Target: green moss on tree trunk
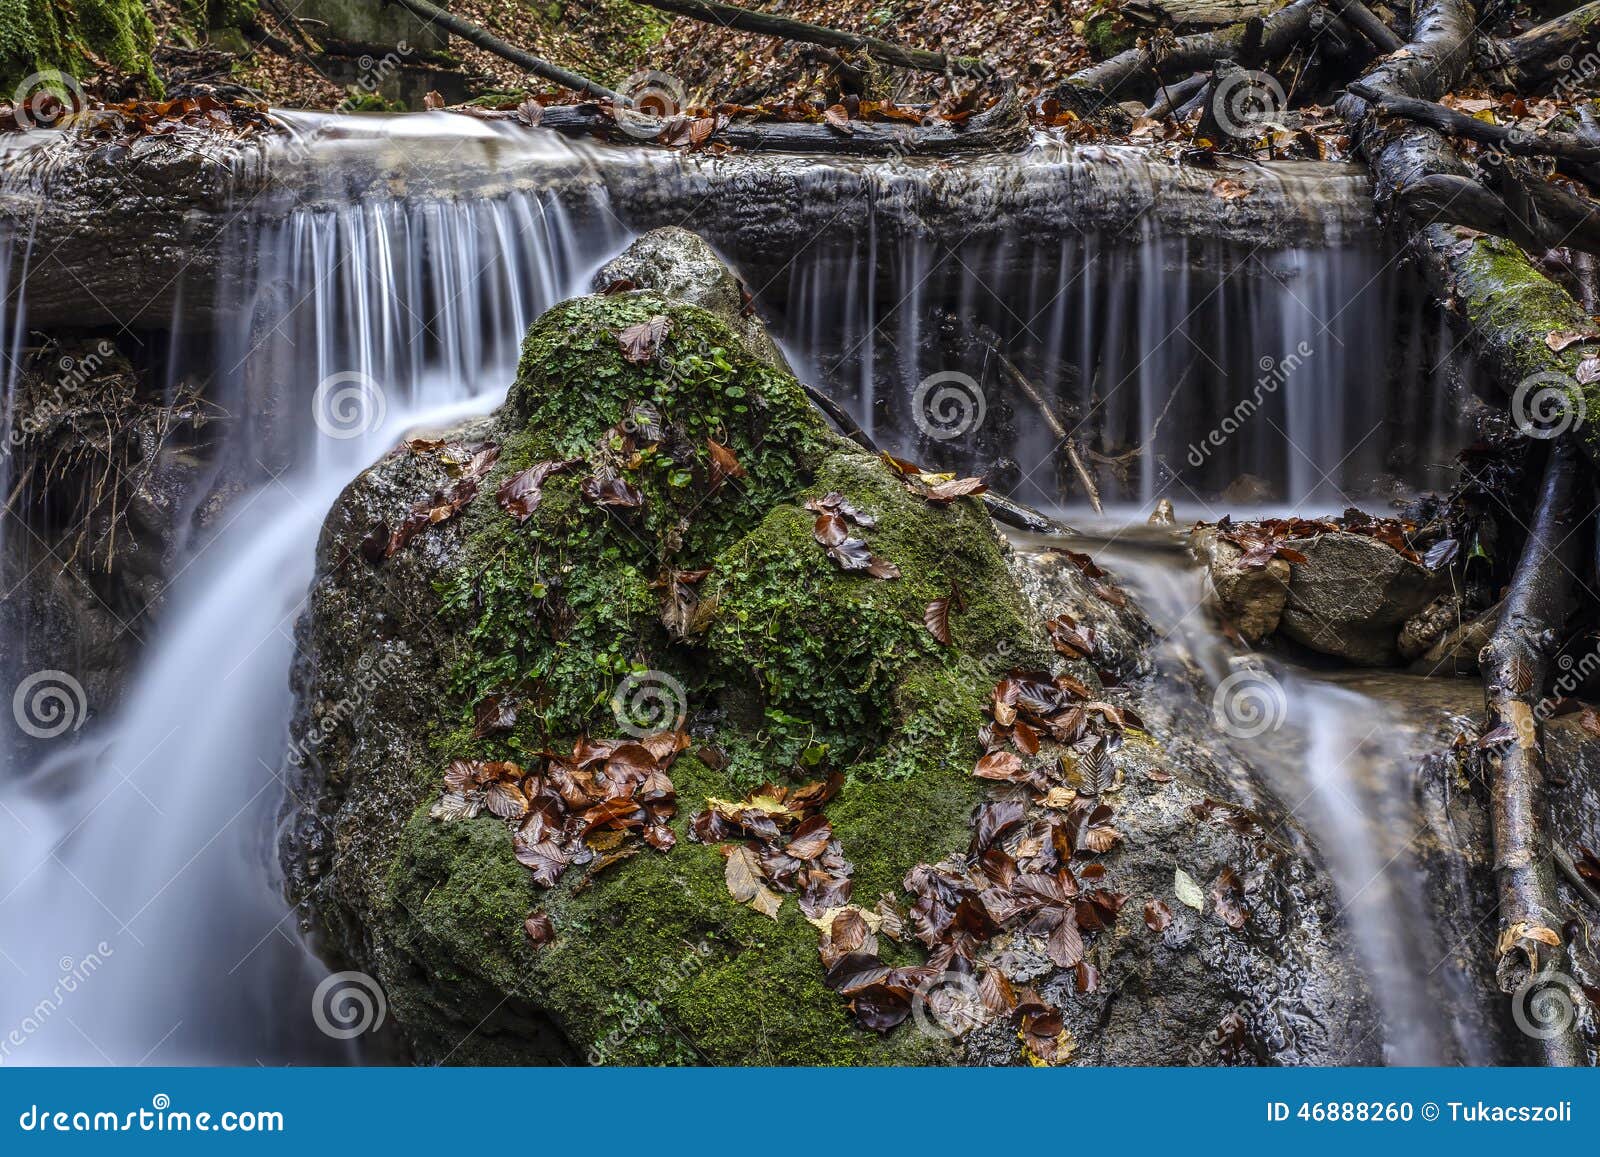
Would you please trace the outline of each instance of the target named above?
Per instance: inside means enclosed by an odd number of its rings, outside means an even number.
[[[50,74],[59,73],[78,78],[99,71],[102,63],[119,72],[138,78],[154,93],[161,88],[150,61],[155,39],[154,29],[143,5],[135,0],[77,0],[70,6],[54,0],[0,0],[0,99],[11,100],[22,88],[33,89],[35,75],[46,74],[41,83],[60,92],[63,85]]]

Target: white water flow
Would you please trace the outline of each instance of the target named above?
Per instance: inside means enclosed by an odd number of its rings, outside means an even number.
[[[1253,656],[1242,666],[1236,648],[1220,635],[1202,604],[1205,579],[1172,532],[1137,527],[1112,537],[1080,544],[1133,589],[1160,634],[1156,662],[1174,680],[1200,679],[1210,719],[1186,724],[1190,738],[1217,753],[1218,774],[1246,799],[1256,799],[1271,836],[1290,845],[1302,843],[1287,818],[1310,838],[1309,853],[1326,865],[1335,886],[1352,946],[1378,1006],[1385,1061],[1396,1065],[1493,1064],[1491,1047],[1459,978],[1447,936],[1435,925],[1416,843],[1439,819],[1419,803],[1414,786],[1420,746],[1400,708],[1285,664]]]
[[[412,427],[492,406],[512,380],[520,337],[544,308],[575,291],[630,233],[606,211],[606,184],[621,167],[613,155],[605,178],[429,192],[422,183],[371,182],[371,155],[342,173],[335,141],[322,186],[289,215],[240,218],[223,241],[247,282],[220,311],[224,329],[212,341],[181,341],[181,304],[170,347],[209,361],[187,367],[226,417],[208,485],[194,494],[186,553],[118,709],[48,746],[46,759],[0,783],[0,1031],[20,1034],[0,1060],[18,1063],[269,1062],[343,1060],[346,1046],[314,1024],[311,991],[327,969],[309,955],[280,891],[272,826],[292,786],[283,775],[291,701],[287,678],[321,522],[342,486]],[[801,370],[834,392],[885,445],[950,468],[1008,460],[1023,499],[1054,502],[1049,433],[948,323],[951,316],[982,322],[1011,346],[1050,397],[1079,407],[1106,458],[1148,442],[1152,452],[1126,461],[1125,499],[1221,490],[1241,471],[1262,475],[1269,489],[1315,499],[1326,475],[1345,482],[1385,468],[1419,481],[1449,429],[1439,418],[1398,411],[1382,349],[1431,341],[1415,316],[1392,317],[1396,289],[1380,254],[1345,248],[1247,252],[1220,242],[1141,234],[947,248],[881,225],[871,209],[846,237],[812,237],[754,287]],[[978,364],[994,419],[958,441],[923,435],[909,408],[920,379],[934,370]],[[1328,839],[1355,918],[1371,909],[1364,874],[1386,857],[1328,781],[1317,840]],[[1282,359],[1303,338],[1315,347],[1291,379],[1269,391],[1260,417],[1196,467],[1183,467],[1185,446],[1253,390],[1262,358]],[[1393,948],[1376,932],[1360,937],[1393,1012],[1397,1059],[1426,1055],[1428,1030]],[[1337,744],[1368,708],[1313,695],[1306,742]],[[451,171],[444,144],[396,137],[377,146],[438,175]],[[1322,756],[1285,762],[1281,798],[1292,806],[1296,775],[1331,762]],[[20,291],[10,296],[1,338],[21,351]],[[15,290],[26,245],[0,265]],[[806,180],[825,186],[832,171],[817,166]],[[717,161],[672,160],[714,174]],[[435,118],[394,118],[425,130]],[[1295,474],[1294,453],[1316,469]],[[1364,457],[1345,458],[1358,435]],[[1246,260],[1266,268],[1236,277]]]
[[[598,261],[621,245],[619,234],[575,237],[558,202],[517,197],[461,205],[388,203],[299,213],[263,233],[244,228],[236,243],[256,245],[265,260],[259,290],[231,312],[242,322],[217,351],[217,397],[236,416],[224,468],[251,482],[212,529],[198,535],[172,588],[164,623],[118,712],[19,780],[0,785],[0,971],[0,1024],[23,1029],[15,1063],[241,1063],[340,1059],[345,1046],[314,1028],[311,991],[325,970],[308,954],[280,888],[272,826],[289,789],[283,764],[292,702],[287,678],[322,521],[342,486],[413,427],[435,427],[497,405],[514,374],[518,337],[545,307],[576,291]]]

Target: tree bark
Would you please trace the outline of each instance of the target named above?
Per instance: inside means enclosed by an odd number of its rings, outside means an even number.
[[[1560,930],[1564,922],[1556,890],[1555,863],[1547,833],[1549,828],[1541,736],[1542,721],[1536,712],[1548,667],[1548,649],[1541,641],[1569,615],[1572,567],[1576,560],[1578,540],[1571,509],[1579,463],[1575,448],[1564,438],[1552,445],[1533,526],[1504,604],[1504,613],[1480,660],[1491,727],[1507,727],[1515,737],[1486,754],[1492,773],[1491,810],[1501,934],[1497,941],[1496,974],[1504,990],[1526,1000],[1540,973],[1561,971],[1566,955]],[[1585,1064],[1585,1047],[1574,1023],[1540,1040],[1546,1063],[1571,1067]]]
[[[1375,105],[1384,113],[1420,123],[1452,136],[1462,137],[1494,146],[1501,151],[1518,156],[1551,156],[1583,164],[1600,162],[1600,143],[1587,142],[1579,135],[1560,132],[1530,132],[1487,122],[1435,102],[1382,91],[1359,81],[1349,86],[1348,91]]]
[[[493,35],[480,27],[425,0],[394,0],[421,19],[434,23],[465,40],[514,64],[534,75],[566,88],[597,98],[618,99],[618,94],[603,85],[530,54]]]
[[[1402,47],[1404,42],[1369,8],[1360,0],[1330,0],[1332,7],[1337,11],[1379,51],[1383,53],[1393,52]]]
[[[862,52],[887,64],[914,70],[986,78],[994,73],[993,68],[977,58],[951,56],[896,44],[872,37],[742,8],[713,0],[634,0],[640,4],[662,11],[731,29],[833,48],[843,48]]]
[[[1462,236],[1427,217],[1418,223],[1419,202],[1405,193],[1420,182],[1456,182],[1462,194],[1477,183],[1435,130],[1410,122],[1397,131],[1370,115],[1370,102],[1353,92],[1340,103],[1375,176],[1379,205],[1412,217],[1415,229],[1410,248],[1437,297],[1460,315],[1481,363],[1512,396],[1512,409],[1531,410],[1530,390],[1550,386],[1566,421],[1552,452],[1535,522],[1496,630],[1481,659],[1491,723],[1510,723],[1517,738],[1509,749],[1489,756],[1501,934],[1496,947],[1496,975],[1507,991],[1518,988],[1530,970],[1517,966],[1516,954],[1538,955],[1541,969],[1563,961],[1542,772],[1533,702],[1542,687],[1546,664],[1543,634],[1564,621],[1571,537],[1567,525],[1577,449],[1600,462],[1600,442],[1584,419],[1588,399],[1575,374],[1583,343],[1556,352],[1545,342],[1548,333],[1568,326],[1586,332],[1593,324],[1564,291],[1536,271],[1521,250],[1501,239]],[[1417,0],[1412,41],[1405,56],[1385,58],[1363,78],[1364,91],[1435,101],[1461,81],[1469,62],[1475,12],[1468,0]],[[1584,1050],[1573,1026],[1539,1041],[1547,1064],[1583,1064]]]
[[[1483,54],[1485,70],[1496,76],[1500,82],[1524,95],[1553,81],[1557,88],[1573,88],[1594,78],[1600,70],[1600,0],[1591,2],[1512,38],[1486,41]]]
[[[1329,15],[1318,0],[1296,0],[1260,22],[1248,21],[1215,31],[1178,38],[1170,50],[1160,54],[1148,45],[1131,49],[1071,75],[1060,91],[1074,90],[1066,95],[1092,96],[1093,102],[1102,105],[1130,99],[1150,100],[1159,84],[1182,78],[1196,71],[1209,71],[1218,60],[1229,60],[1252,66],[1256,59],[1272,59],[1281,56],[1318,31],[1318,23]],[[1259,50],[1244,52],[1253,39],[1252,25],[1259,26]]]

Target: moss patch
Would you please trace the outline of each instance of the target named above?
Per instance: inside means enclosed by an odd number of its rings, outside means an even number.
[[[90,54],[120,72],[140,78],[153,94],[161,90],[149,57],[154,44],[154,28],[143,5],[133,0],[77,0],[71,7],[48,0],[0,0],[0,91],[10,95],[33,74],[60,72],[75,77],[96,71]],[[48,86],[60,92],[63,86],[57,82]]]
[[[799,782],[841,770],[848,782],[826,811],[854,868],[855,901],[870,907],[914,866],[965,848],[979,787],[971,774],[983,702],[1006,669],[1050,663],[1049,647],[1026,611],[981,504],[969,498],[940,508],[911,493],[883,464],[832,433],[790,376],[751,355],[724,322],[702,310],[638,293],[580,299],[554,308],[527,335],[517,382],[496,424],[502,456],[455,528],[463,544],[433,581],[444,608],[439,727],[428,764],[414,769],[417,798],[382,887],[386,935],[423,980],[385,974],[410,1020],[470,1021],[509,996],[536,1003],[578,1055],[609,1063],[821,1064],[926,1063],[947,1059],[948,1042],[903,1028],[885,1038],[856,1026],[843,1000],[825,988],[816,932],[788,897],[776,922],[731,900],[719,850],[689,842],[689,821],[711,795],[736,798],[757,781]],[[600,871],[574,869],[553,890],[539,890],[514,859],[507,826],[491,818],[437,824],[427,814],[451,758],[536,758],[537,751],[620,731],[613,696],[631,673],[647,671],[680,687],[697,742],[716,744],[730,759],[716,771],[688,752],[675,762],[678,846],[666,855],[647,848]],[[858,532],[903,575],[892,581],[841,570],[814,540],[806,500],[835,490],[877,523]],[[547,479],[538,510],[520,525],[493,498],[501,483],[534,463],[576,461]],[[691,632],[669,632],[661,617],[666,574],[706,569]],[[492,691],[522,698],[514,734],[473,739],[472,705]],[[582,494],[584,477],[611,470],[644,496],[639,510],[599,510]],[[649,365],[630,364],[616,335],[660,315],[670,327]],[[941,646],[923,625],[925,607],[957,585],[967,606],[951,620],[954,646]],[[732,449],[747,474],[713,486],[707,438]],[[555,921],[557,940],[535,951],[522,932],[522,917],[537,908]]]

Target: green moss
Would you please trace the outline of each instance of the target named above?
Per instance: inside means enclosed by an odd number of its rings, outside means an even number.
[[[551,892],[536,889],[513,859],[505,826],[489,819],[443,825],[429,821],[422,807],[408,824],[390,877],[391,913],[403,947],[429,962],[430,984],[436,991],[459,985],[458,997],[484,987],[495,992],[538,992],[540,1006],[558,1022],[568,1042],[588,1061],[611,1064],[827,1065],[937,1063],[946,1057],[947,1042],[907,1030],[883,1037],[856,1026],[844,1001],[823,985],[817,933],[789,898],[775,921],[730,901],[723,879],[723,859],[716,849],[687,842],[688,812],[674,823],[681,843],[668,855],[645,850],[592,878],[573,872]],[[731,790],[729,784],[687,755],[673,767],[680,792],[698,798]],[[536,951],[521,932],[522,918],[534,907],[551,915],[559,934],[553,942]],[[898,857],[910,868],[921,833],[912,829]],[[835,809],[849,822],[861,809]]]
[[[610,1063],[823,1064],[924,1063],[946,1059],[948,1043],[905,1028],[884,1038],[857,1027],[844,1001],[823,985],[817,933],[788,898],[776,922],[734,902],[725,888],[723,856],[688,839],[689,821],[709,796],[736,797],[757,781],[797,782],[839,769],[849,782],[826,810],[852,864],[856,900],[870,907],[914,866],[965,848],[979,787],[971,774],[984,699],[1007,668],[1049,663],[1049,648],[1025,609],[979,501],[930,505],[879,462],[831,432],[791,377],[751,355],[725,324],[707,312],[647,294],[586,297],[554,308],[527,335],[518,380],[497,423],[501,458],[462,517],[465,548],[438,582],[450,665],[432,763],[416,770],[420,799],[386,877],[388,935],[426,978],[420,986],[388,975],[410,1024],[473,1022],[510,993],[531,993],[577,1053]],[[620,679],[636,669],[666,673],[684,689],[692,723],[731,758],[718,772],[686,752],[675,764],[678,846],[666,855],[647,848],[600,871],[574,870],[550,891],[537,889],[513,857],[508,829],[492,817],[443,825],[426,817],[448,759],[466,756],[522,758],[586,733],[617,734],[610,698]],[[806,500],[836,490],[876,522],[862,533],[873,552],[901,568],[895,581],[840,569],[814,540]],[[705,569],[700,633],[676,638],[661,623],[662,571]],[[548,478],[535,516],[518,525],[493,500],[500,483],[534,463],[579,458],[582,464]],[[516,689],[524,700],[514,735],[473,740],[470,708],[485,693]],[[581,479],[605,463],[645,495],[640,511],[604,512],[582,499]],[[671,327],[650,365],[629,364],[616,335],[661,314]],[[957,585],[965,598],[946,648],[924,626],[925,608]],[[747,476],[712,487],[706,438],[732,448]],[[623,447],[614,427],[642,416],[665,431],[655,451]],[[558,939],[536,951],[522,934],[522,917],[535,908],[552,916]]]
[[[0,0],[0,91],[10,94],[35,73],[60,73],[76,77],[96,71],[89,54],[121,72],[141,78],[150,91],[159,94],[160,86],[149,57],[154,44],[154,28],[143,5],[135,0],[78,0],[70,7],[47,0]],[[49,86],[61,92],[65,86],[58,82]]]
[[[1113,8],[1096,7],[1089,12],[1083,21],[1083,34],[1086,45],[1095,59],[1104,60],[1134,46],[1137,41],[1137,31]]]
[[[1568,413],[1581,416],[1573,428],[1593,456],[1600,456],[1600,382],[1582,383],[1576,368],[1591,353],[1593,347],[1579,342],[1557,353],[1541,339],[1556,331],[1588,331],[1594,323],[1568,293],[1533,266],[1524,252],[1509,240],[1480,236],[1458,252],[1456,238],[1442,230],[1443,237],[1433,242],[1451,247],[1452,293],[1477,345],[1497,370],[1502,383],[1520,383],[1537,377],[1534,388],[1557,384],[1571,395],[1575,402]],[[1525,415],[1530,411],[1527,398],[1521,402]]]

